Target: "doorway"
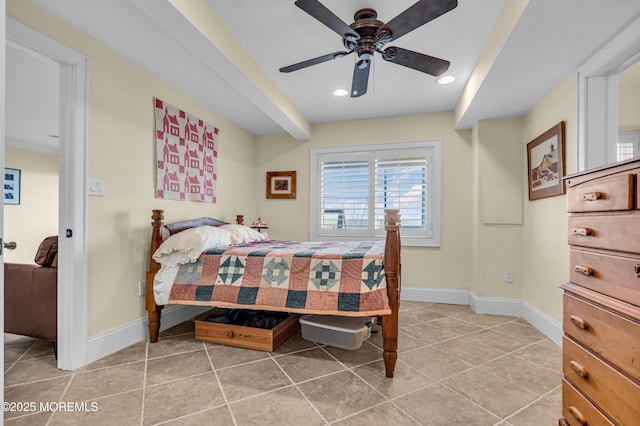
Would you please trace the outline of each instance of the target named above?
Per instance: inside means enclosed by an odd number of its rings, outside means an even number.
[[[6,44],[46,59],[59,67],[59,86],[58,167],[59,173],[58,196],[58,219],[57,232],[59,236],[58,267],[58,369],[72,370],[87,364],[87,278],[86,231],[87,227],[86,172],[88,88],[88,59],[63,45],[10,18],[6,18]]]

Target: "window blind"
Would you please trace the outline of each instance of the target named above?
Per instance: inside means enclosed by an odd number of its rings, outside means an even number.
[[[369,161],[365,159],[357,160],[343,160],[329,159],[321,162],[321,174],[320,187],[321,199],[320,206],[321,210],[320,225],[321,229],[369,229]]]
[[[401,230],[403,245],[440,246],[440,174],[441,150],[439,141],[419,142],[389,143],[374,145],[361,145],[311,149],[310,236],[312,240],[357,240],[383,238],[385,234],[384,215],[386,209],[399,209],[401,217]]]
[[[376,159],[375,164],[375,230],[384,230],[384,210],[390,208],[399,209],[402,217],[401,228],[420,230],[427,230],[428,220],[428,158],[424,156],[409,158],[398,158]]]

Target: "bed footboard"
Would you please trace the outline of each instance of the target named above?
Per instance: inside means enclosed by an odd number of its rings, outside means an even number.
[[[149,338],[151,343],[157,342],[160,327],[161,313],[164,306],[160,305],[156,305],[153,289],[154,278],[156,273],[160,269],[160,265],[151,257],[160,246],[163,240],[162,235],[161,228],[163,224],[163,210],[152,210],[152,232],[149,256],[149,270],[146,275],[146,309],[148,313],[148,320]]]
[[[400,285],[400,219],[399,210],[395,209],[387,209],[385,212],[385,227],[386,231],[385,254],[384,263],[388,297],[391,310],[391,314],[382,317],[383,355],[386,377],[393,378],[397,359],[398,335],[398,320]]]

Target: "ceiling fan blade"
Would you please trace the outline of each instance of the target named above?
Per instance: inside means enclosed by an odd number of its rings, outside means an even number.
[[[358,97],[364,95],[367,91],[369,72],[371,67],[370,64],[370,60],[366,59],[361,59],[355,64],[352,83],[351,94],[351,98]]]
[[[421,0],[416,3],[394,18],[381,27],[379,32],[384,33],[389,30],[391,34],[389,41],[395,40],[409,32],[446,13],[458,6],[457,0]]]
[[[344,22],[318,1],[316,0],[297,0],[294,4],[341,36],[348,38],[354,41],[361,37]]]
[[[391,62],[435,76],[439,76],[448,70],[450,62],[445,60],[409,50],[397,47],[390,47],[381,52],[382,56],[385,61]]]
[[[307,60],[278,69],[280,72],[287,73],[308,67],[314,65],[329,61],[337,58],[345,56],[353,52],[353,50],[349,51],[341,51],[328,54],[318,57]]]

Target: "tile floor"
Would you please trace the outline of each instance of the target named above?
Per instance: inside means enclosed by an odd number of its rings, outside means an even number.
[[[49,411],[30,413],[5,412],[5,425],[256,425],[473,425],[532,426],[557,425],[561,410],[561,350],[532,326],[519,318],[474,314],[467,306],[409,302],[402,302],[400,317],[399,357],[394,379],[385,378],[381,352],[382,337],[377,333],[357,351],[348,351],[304,341],[297,332],[272,354],[195,341],[193,321],[188,321],[162,333],[158,344],[139,343],[73,372],[57,371],[49,343],[24,337],[5,335],[5,400],[17,402],[88,402],[83,411]]]

